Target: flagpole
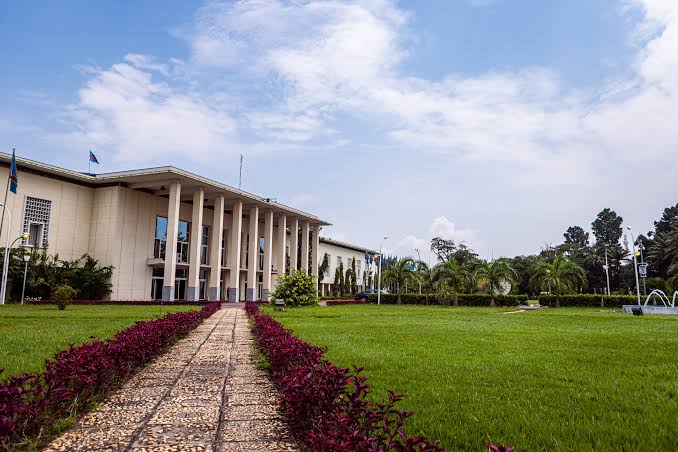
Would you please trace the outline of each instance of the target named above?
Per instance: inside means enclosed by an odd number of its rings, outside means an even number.
[[[7,202],[7,198],[9,190],[10,184],[11,162],[8,168],[8,175],[6,191],[4,198],[3,206],[2,217],[0,220],[0,236],[1,236],[4,223],[5,211]],[[15,148],[13,148],[13,153],[15,153]]]

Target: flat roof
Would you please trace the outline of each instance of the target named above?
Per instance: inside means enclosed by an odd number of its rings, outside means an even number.
[[[161,196],[168,192],[166,185],[170,182],[178,182],[182,184],[182,196],[196,188],[201,188],[205,191],[205,195],[222,195],[228,200],[240,200],[245,204],[271,210],[304,220],[314,224],[326,226],[331,224],[311,214],[277,202],[265,197],[259,196],[173,166],[167,166],[94,174],[79,172],[17,156],[16,160],[18,168],[27,169],[37,173],[56,177],[60,179],[90,186],[94,188],[116,185],[120,185],[132,189],[141,189],[153,192]],[[4,162],[8,167],[11,161],[11,154],[0,152],[0,162]]]
[[[324,237],[320,236],[319,239],[320,242],[337,246],[353,250],[355,251],[368,253],[372,254],[376,254],[378,252],[368,248],[355,245]]]

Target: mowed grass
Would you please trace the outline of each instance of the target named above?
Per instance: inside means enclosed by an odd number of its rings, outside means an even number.
[[[44,361],[57,351],[66,348],[71,344],[80,344],[95,337],[105,339],[139,320],[150,319],[161,316],[167,313],[200,309],[199,306],[121,306],[110,305],[96,306],[70,305],[63,311],[59,311],[55,306],[21,305],[0,305],[0,369],[5,369],[0,380],[10,375],[26,371],[35,371],[44,370]]]
[[[318,345],[328,347],[327,357],[339,366],[363,366],[370,379],[374,398],[384,398],[387,388],[407,395],[402,407],[416,414],[405,424],[409,433],[439,438],[448,450],[480,450],[488,439],[515,446],[520,450],[678,450],[678,318],[667,316],[634,316],[595,309],[543,309],[538,311],[506,314],[507,309],[406,306],[339,306],[289,309],[284,312],[269,312],[299,337]]]

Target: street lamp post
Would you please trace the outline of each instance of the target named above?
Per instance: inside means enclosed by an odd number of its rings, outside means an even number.
[[[639,244],[638,248],[640,253],[640,266],[642,271],[641,272],[640,276],[642,280],[643,288],[643,295],[647,297],[646,284],[646,279],[647,275],[646,270],[646,266],[644,262],[644,259],[643,252],[645,248],[643,245],[642,240]]]
[[[546,272],[548,276],[547,280],[548,284],[548,292],[550,296],[551,294],[551,272],[548,268],[546,271]]]
[[[418,258],[418,262],[422,263],[421,262],[420,252],[418,248],[415,248],[416,253],[417,251]],[[419,278],[418,277],[419,281],[419,294],[423,293],[422,292],[422,288],[421,279]]]
[[[607,295],[609,296],[611,295],[610,290],[609,270],[608,260],[607,255],[607,249],[605,246],[605,264],[603,267],[604,270],[606,275],[607,291]]]
[[[9,241],[9,235],[8,233],[7,244],[5,250],[4,263],[3,268],[2,281],[2,285],[0,289],[0,304],[5,304],[7,283],[8,271],[10,256],[10,251],[16,242],[21,239],[25,239],[29,238],[29,233],[25,233],[15,239],[10,246]],[[9,228],[8,231],[9,234]]]
[[[635,240],[630,226],[626,226],[631,235],[632,242],[633,260],[635,279],[636,284],[637,302],[639,306],[641,305],[640,290],[638,271],[637,263],[637,259],[635,245]]]
[[[379,262],[378,273],[379,271],[378,280],[378,305],[380,305],[381,289],[382,268],[383,252],[382,253],[383,240],[387,240],[389,238],[386,236],[384,236],[382,242],[380,242]]]
[[[25,254],[23,257],[25,264],[23,279],[22,293],[21,298],[21,303],[23,306],[24,302],[25,294],[26,281],[27,271],[27,267],[31,257],[30,254]]]

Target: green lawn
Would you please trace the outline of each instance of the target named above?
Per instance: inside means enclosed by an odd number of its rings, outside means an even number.
[[[0,369],[4,369],[3,377],[25,371],[42,370],[45,359],[52,356],[56,351],[67,347],[71,344],[79,344],[93,337],[106,338],[142,319],[149,319],[160,316],[166,313],[200,309],[200,306],[96,306],[68,305],[65,311],[60,311],[54,306],[20,305],[0,305]]]
[[[522,450],[678,450],[678,317],[648,316],[639,317],[595,309],[565,308],[506,314],[507,309],[406,306],[339,306],[291,309],[271,314],[305,340],[329,348],[327,357],[340,366],[360,365],[365,367],[376,397],[382,397],[388,388],[407,395],[403,407],[416,413],[406,424],[410,433],[420,433],[441,439],[448,450],[480,450],[489,435],[496,442],[511,444]]]

